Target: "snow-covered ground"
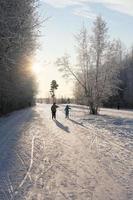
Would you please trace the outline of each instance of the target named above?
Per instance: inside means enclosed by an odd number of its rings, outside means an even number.
[[[133,155],[132,151],[133,147],[133,111],[120,111],[108,109],[101,109],[101,115],[97,116],[88,115],[88,110],[79,106],[72,106],[70,115],[70,119],[65,119],[64,114],[64,107],[61,105],[58,110],[56,122],[51,120],[50,105],[38,105],[35,107],[15,112],[8,116],[0,119],[0,200],[62,200],[66,199],[71,200],[133,200]]]

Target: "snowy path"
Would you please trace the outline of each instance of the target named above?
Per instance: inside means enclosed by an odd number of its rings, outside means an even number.
[[[133,143],[132,139],[133,135],[133,119],[130,115],[129,119],[127,112],[125,118],[119,118],[115,115],[114,117],[106,116],[88,116],[87,111],[77,108],[72,108],[70,121],[64,118],[63,108],[61,105],[57,114],[57,121],[52,121],[50,114],[50,105],[39,105],[37,107],[16,112],[7,117],[0,119],[0,200],[66,200],[64,199],[73,200],[133,200],[133,191],[132,187],[133,183],[133,155],[132,151]]]

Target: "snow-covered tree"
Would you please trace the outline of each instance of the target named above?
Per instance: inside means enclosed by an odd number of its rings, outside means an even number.
[[[121,64],[121,66],[122,66],[120,70],[120,83],[119,85],[120,89],[117,94],[114,94],[108,101],[104,103],[105,106],[112,107],[117,107],[118,104],[120,108],[121,107],[128,108],[133,108],[133,75],[133,59],[132,48],[131,51],[127,52],[125,56],[124,54]]]
[[[89,35],[87,30],[84,26],[76,37],[77,44],[76,46],[77,52],[77,56],[76,58],[77,62],[75,66],[70,64],[69,57],[65,55],[65,56],[57,60],[57,64],[62,71],[66,73],[69,72],[76,80],[76,88],[82,92],[77,91],[81,98],[84,93],[84,98],[88,105],[90,109],[90,114],[97,114],[98,109],[102,102],[106,100],[116,92],[118,91],[119,79],[119,72],[121,57],[121,47],[118,41],[109,42],[108,29],[106,23],[101,16],[98,16],[94,22],[91,36]],[[77,84],[80,85],[81,86],[77,86]]]
[[[29,61],[32,56],[36,46],[36,40],[38,33],[37,29],[38,25],[38,20],[36,7],[37,7],[37,0],[1,0],[0,3],[0,113],[4,113],[27,106],[32,104],[35,93],[36,88],[33,74],[30,68],[30,61]]]

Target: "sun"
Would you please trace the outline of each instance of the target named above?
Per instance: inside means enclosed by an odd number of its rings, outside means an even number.
[[[32,65],[32,69],[33,71],[37,76],[40,72],[41,74],[42,69],[42,65],[41,67],[40,63],[36,63]]]

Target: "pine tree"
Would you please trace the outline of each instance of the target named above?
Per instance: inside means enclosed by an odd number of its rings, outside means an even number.
[[[50,93],[53,100],[53,104],[55,101],[55,90],[57,90],[59,85],[57,84],[56,80],[52,80],[50,88]]]

